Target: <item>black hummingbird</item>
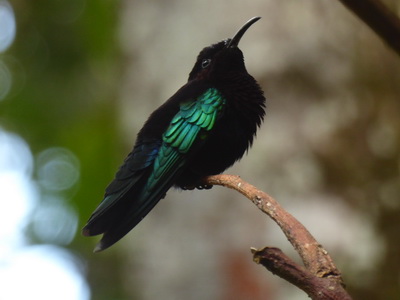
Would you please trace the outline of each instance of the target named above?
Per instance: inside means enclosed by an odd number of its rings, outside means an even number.
[[[116,174],[115,178],[106,189],[104,199],[93,213],[82,231],[85,236],[104,235],[96,247],[95,252],[106,249],[118,241],[140,222],[165,195],[172,186],[184,189],[209,188],[201,183],[204,177],[221,173],[240,159],[253,143],[257,128],[261,125],[265,114],[265,100],[262,89],[253,77],[247,73],[242,52],[238,47],[239,41],[250,26],[261,18],[253,17],[231,39],[227,39],[205,48],[200,52],[186,84],[161,106],[151,114],[138,134],[135,145]]]

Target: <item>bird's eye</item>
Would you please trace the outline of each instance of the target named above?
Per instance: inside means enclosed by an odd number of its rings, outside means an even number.
[[[201,63],[201,66],[203,69],[208,67],[211,61],[211,59],[203,59]]]

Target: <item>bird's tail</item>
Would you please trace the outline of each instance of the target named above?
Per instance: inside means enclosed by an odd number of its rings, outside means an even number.
[[[117,242],[139,223],[154,207],[165,195],[180,173],[182,160],[177,151],[167,159],[170,163],[167,167],[163,168],[163,172],[158,172],[153,170],[148,173],[149,169],[140,174],[136,173],[135,178],[129,178],[129,184],[122,189],[115,193],[108,194],[91,216],[88,222],[82,231],[83,235],[88,236],[103,234],[102,238],[94,250],[96,252],[102,251]]]

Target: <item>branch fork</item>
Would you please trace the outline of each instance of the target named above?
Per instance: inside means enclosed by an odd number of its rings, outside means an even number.
[[[305,267],[299,265],[283,253],[280,249],[272,247],[267,247],[258,250],[252,247],[251,251],[255,262],[264,266],[271,272],[296,286],[306,292],[312,299],[319,300],[348,300],[352,299],[344,288],[344,283],[340,273],[327,251],[322,247],[302,224],[290,214],[284,210],[276,200],[254,186],[244,181],[238,176],[221,174],[207,177],[204,180],[204,184],[211,185],[218,185],[230,188],[235,190],[242,194],[254,203],[259,209],[270,217],[281,229],[289,241],[300,256]]]

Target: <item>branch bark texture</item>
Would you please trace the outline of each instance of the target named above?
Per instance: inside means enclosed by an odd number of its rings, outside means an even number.
[[[305,267],[300,266],[288,257],[279,249],[267,247],[260,250],[252,249],[253,257],[254,261],[261,264],[273,273],[290,282],[306,292],[311,298],[316,300],[339,299],[345,300],[351,298],[345,290],[341,275],[327,251],[323,248],[300,222],[282,208],[276,200],[267,194],[261,191],[252,185],[242,180],[239,176],[227,175],[217,175],[204,178],[204,184],[209,185],[218,185],[227,187],[238,191],[254,203],[260,210],[266,214],[277,223],[300,256],[303,262]]]

